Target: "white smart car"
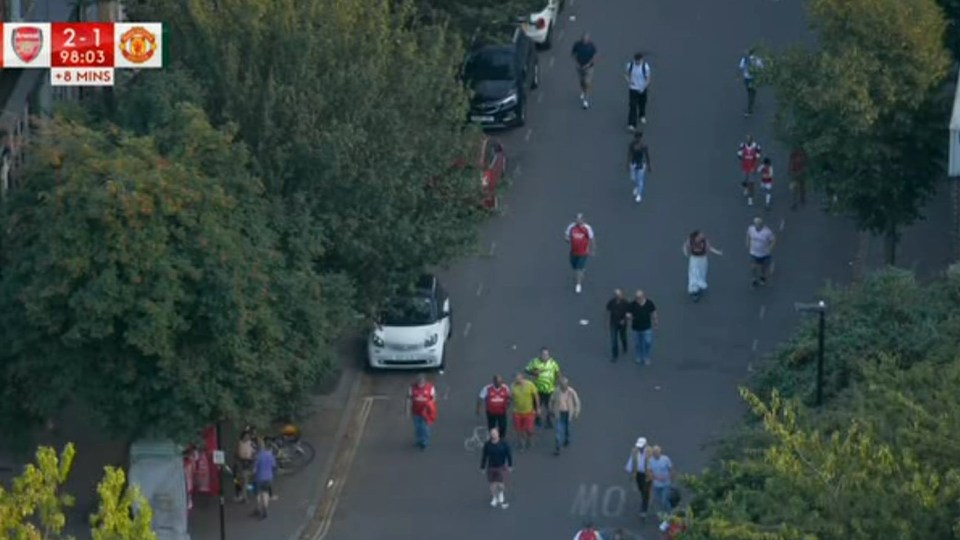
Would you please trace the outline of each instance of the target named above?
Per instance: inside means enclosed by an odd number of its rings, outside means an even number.
[[[437,278],[432,275],[423,275],[410,293],[399,296],[388,301],[368,339],[368,360],[370,368],[379,369],[443,369],[445,362],[445,347],[452,334],[452,312],[450,300]]]
[[[554,31],[559,21],[559,14],[562,8],[563,0],[547,0],[546,6],[540,11],[531,13],[528,18],[520,23],[522,31],[541,49],[550,49],[554,35]]]

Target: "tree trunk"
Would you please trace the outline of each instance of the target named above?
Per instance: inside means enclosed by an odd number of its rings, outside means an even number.
[[[896,252],[899,239],[899,229],[895,226],[891,226],[885,236],[885,252],[886,264],[893,267],[896,263]]]

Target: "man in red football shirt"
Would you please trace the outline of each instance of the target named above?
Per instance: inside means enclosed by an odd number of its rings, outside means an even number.
[[[507,432],[507,412],[510,401],[511,393],[509,386],[505,385],[501,376],[497,375],[493,377],[493,382],[483,387],[479,395],[476,412],[479,416],[482,406],[486,413],[487,423],[488,429],[497,429],[502,438],[506,438]]]
[[[575,221],[568,226],[565,233],[565,237],[570,246],[570,264],[575,273],[576,281],[575,289],[576,293],[581,293],[584,272],[588,257],[595,253],[595,239],[593,230],[591,226],[585,222],[582,213],[578,213]]]

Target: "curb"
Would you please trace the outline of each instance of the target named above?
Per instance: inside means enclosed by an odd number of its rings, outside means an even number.
[[[324,465],[314,492],[315,500],[307,509],[304,522],[293,534],[289,536],[287,540],[311,540],[315,538],[321,526],[328,517],[326,510],[330,508],[329,495],[327,485],[334,475],[335,464],[342,458],[346,445],[350,440],[349,431],[355,417],[357,406],[360,401],[365,380],[365,374],[362,369],[344,371],[342,384],[352,378],[343,414],[339,420],[334,438],[334,445],[333,450]]]

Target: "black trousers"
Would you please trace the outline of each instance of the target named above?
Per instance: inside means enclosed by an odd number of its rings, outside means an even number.
[[[646,116],[647,95],[647,90],[642,92],[631,89],[629,91],[629,104],[628,125],[631,126],[636,127],[639,118],[642,118]]]
[[[636,484],[641,495],[641,513],[647,513],[649,507],[652,485],[652,480],[648,479],[645,472],[635,472],[635,478]]]
[[[613,325],[609,326],[611,347],[611,359],[614,360],[618,358],[621,348],[624,354],[627,352],[628,343],[627,338],[627,328],[625,324]]]
[[[501,438],[506,438],[507,432],[507,414],[496,414],[486,413],[488,429],[497,428]]]

